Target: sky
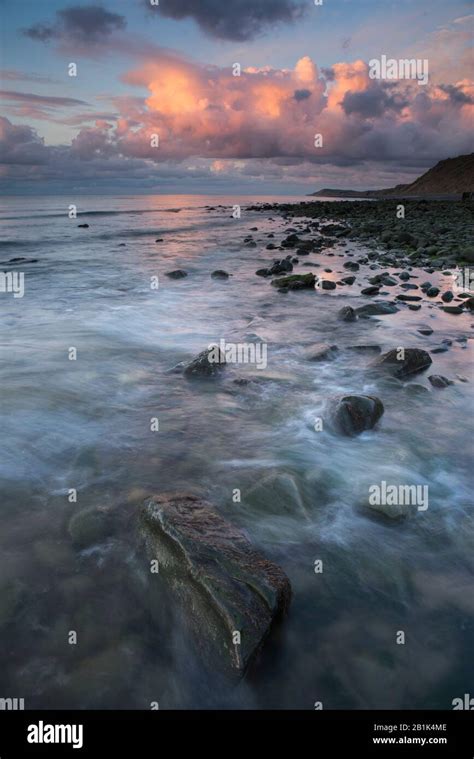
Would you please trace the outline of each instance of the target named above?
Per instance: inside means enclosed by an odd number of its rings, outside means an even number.
[[[1,44],[0,71],[0,190],[1,194],[83,192],[110,193],[305,194],[327,187],[357,189],[387,187],[414,179],[440,160],[472,152],[474,117],[473,0],[180,0],[0,0]],[[426,84],[395,69],[394,76],[373,77],[373,62],[383,58],[413,60],[428,68]]]

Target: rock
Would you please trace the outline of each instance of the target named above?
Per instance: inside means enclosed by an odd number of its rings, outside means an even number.
[[[226,271],[222,270],[216,270],[212,272],[211,277],[214,279],[227,280],[230,276]]]
[[[184,371],[184,375],[189,378],[205,378],[217,376],[225,367],[226,363],[225,356],[218,346],[211,346],[197,355],[190,363],[185,366]]]
[[[243,533],[220,516],[210,504],[194,495],[185,493],[162,494],[146,501],[142,509],[143,530],[149,555],[160,563],[160,579],[167,581],[188,617],[190,626],[197,634],[197,638],[211,665],[218,655],[242,676],[261,648],[274,623],[288,611],[291,598],[290,582],[281,568],[256,551]],[[233,639],[235,632],[240,632],[241,642],[235,646]]]
[[[464,301],[463,306],[465,308],[472,310],[474,310],[474,296],[472,296],[470,297]]]
[[[365,288],[361,290],[361,294],[367,296],[373,296],[378,295],[380,291],[379,287],[373,285]]]
[[[439,288],[433,286],[426,290],[426,295],[429,297],[435,297],[439,294],[440,290]]]
[[[432,334],[433,333],[433,329],[430,327],[421,327],[423,328],[419,328],[417,331],[424,336],[428,336]]]
[[[81,549],[104,541],[110,535],[110,516],[105,512],[93,507],[82,510],[74,514],[69,521],[68,530],[74,545]]]
[[[336,284],[334,281],[326,280],[318,280],[317,287],[324,290],[332,290],[336,289]]]
[[[357,395],[349,395],[335,398],[330,400],[329,409],[330,417],[332,424],[336,427],[338,431],[345,435],[354,436],[373,428],[384,413],[384,408],[382,402],[377,398],[373,396]]]
[[[83,224],[77,224],[78,228],[89,228],[89,224],[85,223]]]
[[[409,304],[408,307],[408,309],[413,311],[417,311],[421,309],[421,304]]]
[[[371,303],[356,309],[356,314],[359,316],[364,317],[380,315],[387,315],[395,313],[399,311],[395,304],[389,303],[380,301],[382,302]]]
[[[286,288],[291,290],[306,289],[314,289],[316,279],[314,273],[309,273],[304,275],[298,274],[279,278],[272,281],[272,285],[279,288]]]
[[[394,349],[384,354],[373,362],[372,366],[377,369],[385,370],[393,376],[399,378],[403,378],[422,371],[431,365],[432,361],[431,357],[425,350],[416,348],[408,348],[404,349]]]
[[[454,314],[460,314],[463,312],[463,308],[460,306],[444,306],[442,310],[447,313]]]
[[[308,519],[308,514],[295,478],[291,474],[284,472],[277,472],[266,476],[246,492],[243,499],[245,505],[258,514],[268,514],[289,517],[296,517]]]
[[[451,380],[441,375],[431,375],[427,377],[429,381],[433,387],[441,389],[448,387],[450,385],[455,384]]]
[[[358,271],[360,267],[358,263],[353,261],[348,261],[344,263],[343,267],[352,271]]]
[[[286,259],[282,259],[274,262],[272,266],[269,269],[269,274],[272,275],[293,271],[293,266],[290,260]]]
[[[319,343],[305,349],[305,356],[307,360],[314,361],[320,361],[324,360],[333,359],[338,350],[337,346],[324,343]]]
[[[356,281],[356,277],[351,275],[343,278],[341,280],[344,284],[351,285]]]
[[[261,268],[255,272],[256,275],[265,277],[270,276],[270,270],[266,268]]]
[[[404,294],[400,294],[396,296],[396,299],[402,301],[407,302],[418,301],[422,300],[422,296],[413,296]]]
[[[337,315],[340,320],[349,322],[353,322],[357,320],[357,316],[356,312],[352,307],[348,306],[344,306],[339,310]]]
[[[406,281],[410,279],[410,275],[409,272],[405,271],[402,271],[398,276],[402,281]]]
[[[160,243],[164,241],[164,238],[157,238],[155,241],[155,243]]]
[[[167,276],[173,279],[181,279],[187,277],[187,273],[186,271],[177,269],[179,270],[175,270],[168,272],[166,272],[166,276]]]
[[[452,291],[448,290],[442,294],[441,298],[444,302],[448,303],[452,301],[454,297],[454,295]]]

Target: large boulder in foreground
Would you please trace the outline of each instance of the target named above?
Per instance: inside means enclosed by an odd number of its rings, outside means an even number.
[[[219,515],[210,504],[195,495],[187,493],[172,493],[153,497],[145,502],[142,509],[144,534],[150,556],[159,562],[159,576],[168,582],[175,596],[180,602],[205,657],[214,666],[223,666],[242,676],[260,649],[274,622],[287,612],[291,598],[290,582],[281,568],[256,551],[242,532]],[[240,633],[240,644],[235,642],[236,633]]]
[[[380,399],[374,396],[356,395],[349,395],[332,398],[329,404],[329,410],[331,422],[336,429],[341,433],[348,436],[354,436],[359,434],[374,427],[384,413],[384,407]]]
[[[197,355],[191,362],[184,367],[184,375],[189,378],[201,378],[214,377],[219,375],[221,371],[225,368],[226,362],[224,354],[217,346],[211,346]]]
[[[416,348],[408,348],[404,349],[398,348],[385,353],[375,360],[372,365],[376,369],[384,370],[396,378],[403,378],[417,373],[426,369],[431,365],[432,361],[431,357],[425,350]]]

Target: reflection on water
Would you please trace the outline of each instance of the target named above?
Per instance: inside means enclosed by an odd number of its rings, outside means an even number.
[[[243,212],[241,220],[232,219],[228,207],[240,199],[179,197],[77,198],[78,211],[96,211],[73,222],[64,215],[61,199],[35,199],[35,219],[26,222],[23,198],[8,199],[3,211],[1,264],[18,255],[37,258],[39,263],[25,265],[25,298],[2,297],[2,479],[0,578],[0,632],[4,654],[0,694],[26,698],[26,707],[148,708],[153,700],[163,708],[311,708],[319,700],[328,708],[446,708],[472,684],[471,648],[473,628],[472,573],[472,316],[452,317],[433,307],[350,324],[335,318],[341,305],[360,305],[358,285],[333,292],[281,294],[253,273],[279,253],[265,250],[270,231],[278,238],[289,222]],[[192,645],[185,621],[165,586],[149,587],[147,560],[139,546],[135,529],[137,508],[147,493],[190,488],[204,493],[289,575],[295,593],[290,618],[266,650],[257,671],[237,687],[219,679],[201,660]],[[194,384],[167,370],[221,338],[234,343],[260,338],[268,343],[268,366],[261,371],[250,365],[228,367],[221,382]],[[449,351],[433,355],[432,373],[471,378],[438,392],[422,374],[406,383],[374,377],[367,371],[373,352],[348,350],[354,345],[429,348],[451,339]],[[377,394],[386,409],[379,429],[350,440],[313,429],[329,395],[352,392]],[[430,485],[430,509],[395,524],[373,518],[364,507],[369,484],[384,481]],[[71,515],[92,506],[104,516],[95,540],[83,547],[71,538]],[[324,340],[339,347],[335,360],[315,364],[304,359],[304,346]],[[343,263],[338,246],[324,254],[307,257],[337,279]],[[183,267],[189,276],[180,282],[167,279],[165,271]],[[233,275],[225,282],[211,279],[210,273],[219,267]],[[246,247],[243,242],[251,227],[258,247]],[[242,504],[231,501],[234,488],[242,489]],[[447,287],[447,280],[433,273],[429,280]],[[159,418],[159,433],[150,432],[150,419]],[[405,631],[406,645],[396,645],[396,633]],[[435,331],[429,337],[417,331],[428,324]],[[313,572],[316,559],[323,560],[323,574]],[[77,361],[68,361],[69,347],[77,348]],[[67,644],[70,631],[77,632],[77,645]],[[160,287],[153,291],[149,281],[158,274]],[[69,502],[70,489],[77,490],[77,503]]]

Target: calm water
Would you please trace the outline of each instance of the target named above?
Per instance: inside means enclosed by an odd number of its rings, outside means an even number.
[[[449,316],[424,303],[422,310],[346,324],[335,318],[341,305],[361,305],[358,284],[329,293],[280,293],[253,273],[280,252],[264,250],[272,231],[277,243],[291,222],[245,211],[240,220],[231,218],[231,204],[255,202],[251,198],[139,196],[115,198],[81,197],[76,200],[80,215],[75,222],[66,216],[70,198],[6,198],[2,202],[0,262],[22,255],[39,262],[20,265],[25,275],[25,298],[0,295],[2,346],[0,377],[2,418],[0,572],[1,697],[25,697],[26,708],[147,708],[155,700],[163,708],[309,708],[321,700],[326,708],[451,708],[451,701],[474,688],[472,658],[474,632],[472,470],[472,316]],[[286,570],[295,592],[291,612],[279,636],[269,644],[254,676],[238,685],[219,680],[192,644],[184,616],[157,578],[151,588],[147,560],[136,537],[137,508],[148,493],[187,489],[202,491],[228,519],[242,526],[255,544]],[[221,382],[191,383],[167,370],[222,338],[242,343],[258,337],[268,343],[268,367],[262,371],[251,365],[229,367]],[[374,393],[384,401],[385,414],[378,430],[350,440],[313,429],[329,395],[348,392]],[[452,339],[449,351],[434,355],[431,370],[406,383],[375,378],[366,371],[372,354],[342,349],[355,345],[431,347]],[[375,520],[362,508],[369,484],[381,482],[429,485],[429,511],[415,512],[403,524]],[[110,513],[111,535],[81,552],[74,548],[67,530],[72,513],[92,505]],[[350,244],[304,258],[334,270],[326,277],[339,279],[345,250],[362,251]],[[340,346],[337,360],[318,364],[304,360],[304,346],[324,341]],[[433,390],[425,377],[431,373],[469,378],[443,391]],[[300,506],[284,511],[284,487],[297,488]],[[163,273],[180,267],[189,271],[186,280],[170,281]],[[220,267],[233,275],[227,283],[211,280],[210,273]],[[282,493],[268,491],[268,477],[280,472]],[[445,277],[419,272],[420,279],[449,285]],[[245,247],[243,241],[253,226],[257,248]],[[232,382],[237,376],[258,379],[245,387]],[[78,504],[68,503],[68,488],[78,489]],[[150,418],[159,417],[160,432],[150,432]],[[429,338],[416,331],[427,324],[435,330]],[[242,490],[242,504],[231,501],[234,488]],[[78,632],[77,646],[67,644],[70,630]],[[149,278],[159,275],[160,289],[152,291]],[[324,561],[324,573],[313,572],[316,558]],[[396,645],[397,631],[405,631],[406,645]],[[68,360],[68,348],[76,347],[77,361]]]

